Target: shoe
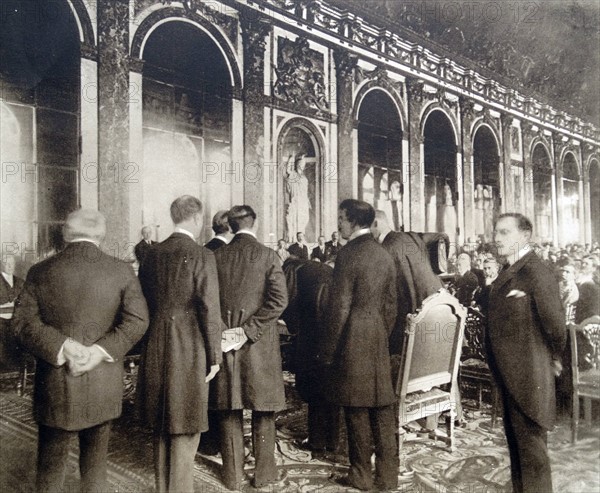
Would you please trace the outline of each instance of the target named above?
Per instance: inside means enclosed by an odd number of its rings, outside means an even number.
[[[329,478],[336,484],[345,488],[365,491],[369,491],[371,488],[360,488],[353,483],[348,475],[338,475],[334,474]]]

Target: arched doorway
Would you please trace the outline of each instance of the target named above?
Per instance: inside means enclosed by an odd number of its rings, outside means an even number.
[[[210,225],[214,212],[231,207],[231,185],[236,176],[231,164],[231,129],[232,97],[230,73],[224,56],[210,36],[198,27],[187,22],[169,21],[153,30],[146,41],[143,53],[143,130],[144,152],[143,193],[143,223],[156,226],[158,240],[168,236],[172,228],[169,210],[170,203],[179,195],[188,194],[199,196],[205,206],[205,225]],[[212,236],[210,227],[204,227],[206,241]]]
[[[561,198],[561,206],[563,222],[562,240],[566,243],[578,242],[580,238],[580,228],[579,205],[580,205],[579,188],[580,177],[577,163],[573,154],[569,152],[564,156],[563,163],[563,172],[562,176],[563,194]]]
[[[494,221],[500,210],[500,179],[499,170],[500,162],[498,144],[490,128],[483,124],[476,132],[473,141],[474,185],[474,226],[475,234],[483,238],[485,243],[492,240],[493,228]]]
[[[62,224],[68,213],[78,208],[80,101],[80,43],[77,23],[67,1],[55,2],[37,2],[34,16],[29,9],[6,9],[0,20],[0,81],[3,90],[0,105],[0,159],[2,163],[2,177],[0,181],[1,237],[4,252],[42,254],[53,248],[60,248]]]
[[[451,242],[455,242],[458,230],[456,156],[456,143],[454,130],[448,117],[441,110],[435,110],[427,118],[424,128],[424,143],[425,199],[425,229],[429,232],[443,232],[449,235]]]
[[[289,243],[295,242],[297,232],[304,232],[307,242],[316,242],[319,235],[323,233],[322,203],[323,197],[322,188],[323,184],[321,150],[315,129],[308,122],[304,122],[300,119],[294,119],[283,128],[279,136],[278,149],[279,161],[283,166],[281,175],[283,179],[280,187],[279,202],[284,204],[283,213],[280,217],[280,229],[283,238]]]
[[[363,200],[386,212],[391,226],[396,230],[403,230],[403,220],[402,199],[403,193],[402,160],[402,125],[395,103],[387,93],[378,89],[374,89],[366,94],[360,104],[358,115],[359,122],[358,129],[358,161],[359,165],[358,180],[358,198]]]
[[[533,148],[532,159],[532,175],[534,198],[534,233],[540,242],[553,242],[553,206],[552,202],[553,170],[548,152],[543,144],[539,143]]]
[[[600,242],[600,217],[600,163],[596,158],[590,161],[589,174],[590,206],[591,231],[592,241]]]

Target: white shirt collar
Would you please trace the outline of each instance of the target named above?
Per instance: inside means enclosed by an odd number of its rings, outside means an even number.
[[[364,235],[370,233],[370,228],[363,228],[358,230],[357,230],[353,233],[351,235],[348,240],[349,241]]]
[[[6,272],[1,272],[2,275],[7,282],[12,288],[14,285],[14,275],[5,273]]]
[[[189,231],[183,228],[179,227],[175,227],[174,232],[184,234],[188,236],[193,240],[195,241],[195,238],[193,234]]]
[[[247,234],[252,236],[256,239],[257,238],[255,233],[252,231],[248,229],[240,229],[236,234],[236,235],[243,234]]]
[[[531,248],[529,244],[527,244],[512,256],[509,255],[507,258],[509,265],[512,265],[518,261],[531,251]]]
[[[387,236],[391,231],[392,230],[390,230],[383,234],[380,234],[378,240],[379,243],[382,244]]]
[[[221,235],[216,235],[215,238],[217,238],[221,240],[226,244],[229,243],[229,240],[225,237]]]
[[[89,238],[85,238],[79,237],[80,238],[75,238],[70,241],[69,243],[83,242],[87,242],[92,243],[97,246],[99,246],[99,242],[95,240]]]

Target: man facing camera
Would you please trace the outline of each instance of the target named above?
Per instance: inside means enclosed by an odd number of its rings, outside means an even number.
[[[388,339],[394,327],[397,313],[396,298],[396,275],[394,261],[381,245],[374,239],[369,229],[376,216],[371,204],[348,198],[339,205],[338,226],[341,236],[349,241],[338,253],[331,284],[328,308],[328,323],[324,330],[319,359],[325,367],[325,394],[332,404],[344,407],[348,436],[350,469],[347,477],[338,479],[341,485],[366,490],[391,490],[397,487],[398,461],[395,435],[397,426],[394,406],[396,399],[392,381]],[[371,469],[373,442],[375,450],[376,475],[374,484]]]
[[[495,238],[499,255],[505,257],[509,267],[501,272],[493,283],[489,296],[488,327],[486,334],[486,344],[489,355],[488,361],[503,400],[504,408],[504,424],[510,455],[513,492],[552,492],[551,470],[547,449],[547,431],[553,428],[555,417],[555,377],[560,367],[559,361],[566,342],[565,319],[554,274],[542,260],[531,250],[532,225],[528,218],[518,213],[507,213],[499,216],[495,225]]]
[[[34,413],[39,429],[36,492],[63,491],[71,437],[79,438],[81,486],[83,492],[106,491],[106,461],[111,420],[120,416],[123,392],[123,356],[144,334],[148,325],[147,307],[138,280],[130,266],[102,252],[98,246],[106,234],[105,217],[97,211],[82,209],[69,214],[64,228],[65,250],[33,266],[29,271],[23,291],[18,299],[14,317],[14,329],[19,343],[37,358],[34,394]]]
[[[203,205],[197,198],[185,194],[171,203],[170,214],[176,229],[171,236],[151,249],[140,271],[140,281],[150,309],[150,327],[143,347],[137,392],[143,422],[154,431],[154,456],[156,492],[193,492],[193,464],[201,433],[208,429],[207,407],[210,382],[219,370],[221,359],[221,320],[216,263],[213,252],[195,243],[203,228]]]
[[[144,226],[141,231],[142,237],[141,241],[135,245],[134,250],[135,255],[139,265],[141,265],[145,258],[148,251],[152,245],[157,243],[151,239],[153,231],[151,226]]]
[[[275,412],[285,408],[284,386],[277,321],[288,303],[285,278],[276,252],[256,240],[256,214],[249,205],[233,206],[229,213],[229,223],[235,235],[229,244],[218,249],[215,253],[218,270],[222,320],[228,327],[225,343],[233,343],[228,347],[224,347],[223,369],[216,377],[210,391],[210,406],[220,414],[221,451],[223,462],[222,478],[226,487],[231,490],[240,489],[243,479],[244,455],[243,426],[243,409],[252,410],[252,429],[254,453],[256,461],[254,484],[256,488],[274,488],[279,479],[275,461]]]

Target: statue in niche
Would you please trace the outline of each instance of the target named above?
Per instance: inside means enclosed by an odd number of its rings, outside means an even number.
[[[438,231],[447,233],[452,241],[454,241],[457,227],[457,215],[453,200],[452,190],[449,184],[446,183],[443,188],[443,200],[438,212]]]
[[[287,240],[294,243],[297,232],[305,232],[310,220],[310,204],[308,188],[308,180],[304,172],[306,164],[305,154],[301,153],[296,157],[292,153],[288,158],[284,175],[285,185],[285,189],[287,196],[286,224],[287,234]]]
[[[511,127],[511,151],[514,153],[519,153],[519,129],[516,127]]]

